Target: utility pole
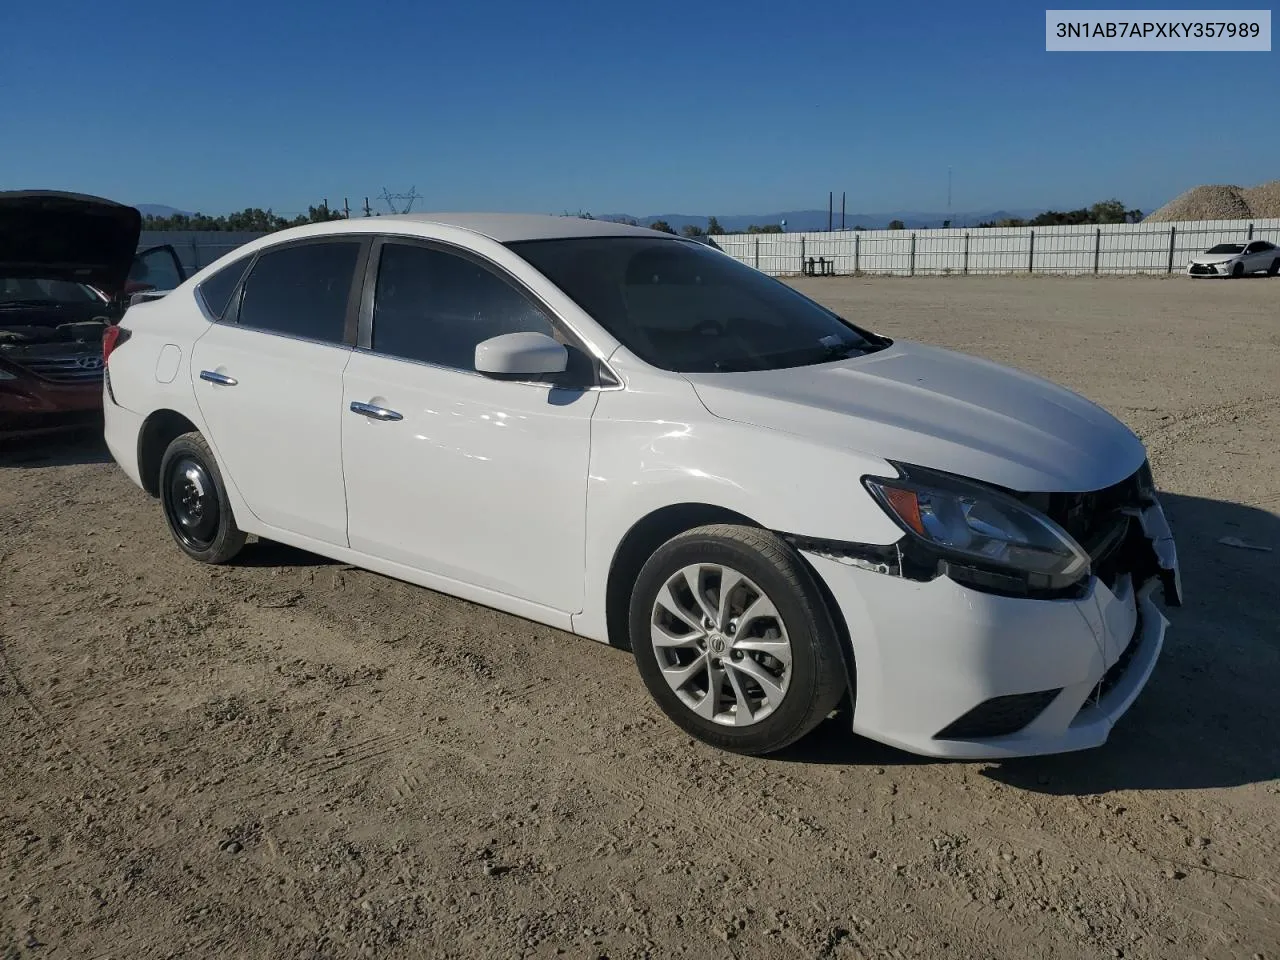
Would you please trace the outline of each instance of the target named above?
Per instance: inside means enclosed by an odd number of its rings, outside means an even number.
[[[344,218],[349,219],[350,217],[350,210],[348,200],[348,198],[344,197]]]
[[[846,228],[846,192],[842,190],[842,213],[841,228],[843,232]]]
[[[828,232],[832,232],[833,222],[833,191],[829,191],[829,205],[828,228]]]
[[[368,195],[364,199],[364,204],[363,208],[365,217],[369,217],[372,216],[372,211],[369,200]]]

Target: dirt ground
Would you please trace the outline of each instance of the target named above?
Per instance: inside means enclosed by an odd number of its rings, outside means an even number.
[[[926,762],[851,736],[840,717],[782,756],[757,760],[722,754],[683,737],[647,698],[627,653],[280,546],[251,544],[236,566],[209,569],[180,557],[152,500],[132,486],[95,440],[6,448],[0,468],[0,957],[180,957],[1005,957],[1280,958],[1280,602],[1280,280],[969,278],[822,279],[804,281],[801,288],[870,327],[987,356],[1050,376],[1104,404],[1144,436],[1179,541],[1188,606],[1172,612],[1166,652],[1146,691],[1101,750],[1004,764]],[[1266,553],[1221,544],[1223,536],[1270,548]]]

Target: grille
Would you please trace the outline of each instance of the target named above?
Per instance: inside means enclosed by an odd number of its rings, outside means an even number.
[[[980,704],[936,734],[934,739],[983,739],[1016,733],[1030,723],[1057,697],[1062,688],[1050,690],[992,698]]]
[[[1200,274],[1198,275],[1217,273],[1214,269],[1208,266],[1200,264],[1193,264],[1190,268],[1190,274]]]
[[[88,383],[101,382],[103,367],[100,356],[93,354],[79,354],[70,356],[36,357],[26,357],[21,362],[23,367],[35,375],[54,382],[75,383]]]
[[[1087,549],[1109,533],[1122,518],[1121,508],[1141,505],[1142,500],[1140,478],[1145,466],[1117,484],[1100,490],[1082,493],[1051,494],[1046,513]]]

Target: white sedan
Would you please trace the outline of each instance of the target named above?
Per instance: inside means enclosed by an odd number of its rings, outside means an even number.
[[[1226,243],[1215,245],[1191,260],[1186,271],[1192,277],[1218,276],[1239,277],[1264,271],[1273,276],[1280,272],[1280,248],[1268,241],[1257,240],[1246,243]]]
[[[1101,745],[1152,674],[1168,624],[1155,599],[1181,603],[1177,557],[1140,440],[1104,410],[1053,383],[982,360],[873,333],[718,251],[649,229],[570,218],[478,214],[387,217],[306,226],[261,238],[214,263],[164,297],[132,306],[106,344],[105,437],[121,468],[159,501],[176,544],[188,556],[211,564],[231,561],[252,533],[634,651],[639,674],[662,710],[685,731],[721,748],[748,753],[775,751],[802,737],[843,702],[855,732],[923,755],[997,758]]]

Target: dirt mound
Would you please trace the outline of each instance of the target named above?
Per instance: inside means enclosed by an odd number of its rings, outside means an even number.
[[[1232,185],[1202,185],[1190,189],[1148,216],[1145,220],[1158,222],[1232,219],[1245,219],[1253,215],[1240,187]]]
[[[1249,207],[1252,216],[1256,218],[1280,218],[1280,178],[1243,191],[1242,196]]]
[[[1145,220],[1158,222],[1258,218],[1280,218],[1280,180],[1274,180],[1246,190],[1234,185],[1201,185],[1190,189],[1148,216]]]

